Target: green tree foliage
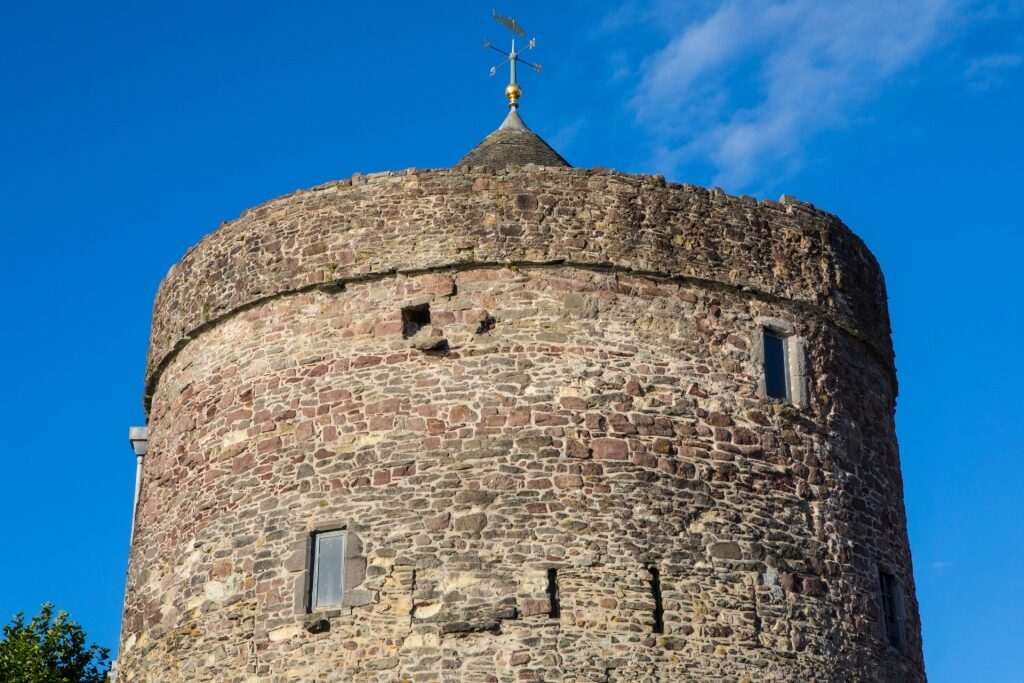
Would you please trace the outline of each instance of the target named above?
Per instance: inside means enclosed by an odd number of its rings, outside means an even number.
[[[62,610],[55,611],[53,604],[42,605],[40,614],[26,623],[24,613],[16,614],[11,623],[3,627],[3,637],[0,641],[0,683],[104,683],[109,666],[109,650],[94,644],[86,646],[86,636],[80,625]]]

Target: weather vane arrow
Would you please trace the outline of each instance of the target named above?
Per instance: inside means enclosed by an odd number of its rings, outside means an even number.
[[[490,76],[496,75],[497,69],[507,63],[510,65],[510,81],[505,90],[505,94],[509,101],[510,108],[514,110],[518,108],[518,101],[521,95],[522,91],[517,82],[517,63],[522,63],[537,72],[541,71],[541,65],[531,63],[521,58],[521,53],[516,50],[516,36],[524,37],[527,33],[514,19],[501,16],[492,10],[493,18],[511,31],[513,35],[510,52],[506,52],[496,47],[488,40],[484,40],[484,47],[495,50],[507,57],[501,64],[490,68]],[[531,38],[528,42],[526,49],[531,50],[536,46],[536,38]]]

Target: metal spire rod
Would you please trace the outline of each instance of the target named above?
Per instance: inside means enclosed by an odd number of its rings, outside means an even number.
[[[517,82],[517,76],[516,65],[520,62],[537,72],[541,71],[541,65],[531,63],[521,58],[520,53],[516,51],[516,36],[522,37],[526,35],[525,30],[513,19],[497,15],[496,11],[492,10],[493,18],[510,30],[513,34],[510,51],[506,52],[496,47],[488,40],[484,40],[484,47],[495,50],[507,57],[501,64],[490,68],[490,76],[496,75],[497,69],[507,63],[510,65],[510,82],[504,91],[509,101],[509,107],[514,110],[519,107],[518,102],[522,92]],[[532,50],[536,44],[536,38],[530,38],[526,50]]]

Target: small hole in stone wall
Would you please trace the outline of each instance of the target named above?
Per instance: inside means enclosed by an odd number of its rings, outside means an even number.
[[[476,334],[483,334],[489,332],[494,329],[496,321],[494,317],[488,314],[480,322],[476,331]]]
[[[431,320],[429,304],[422,304],[420,305],[403,307],[401,310],[403,327],[403,337],[408,338],[413,336],[423,328],[431,324]]]
[[[660,573],[658,569],[652,567],[648,569],[651,576],[650,586],[655,605],[653,616],[654,616],[653,632],[659,634],[664,633],[664,611],[662,597],[660,577]]]
[[[547,572],[548,581],[547,592],[550,602],[549,617],[555,619],[560,618],[560,597],[557,576],[557,569],[551,567]]]

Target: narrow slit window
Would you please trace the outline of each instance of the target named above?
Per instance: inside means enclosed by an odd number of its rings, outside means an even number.
[[[648,569],[651,576],[650,586],[655,605],[653,615],[654,617],[653,632],[657,634],[664,634],[664,611],[659,569],[653,567]]]
[[[787,400],[791,399],[790,381],[788,368],[787,337],[765,329],[764,336],[764,357],[765,389],[767,397]]]
[[[894,575],[880,569],[879,574],[882,608],[882,617],[885,639],[890,646],[897,649],[902,649],[903,642],[902,633],[901,597],[898,583]]]
[[[548,583],[547,592],[550,604],[549,613],[549,618],[556,619],[560,618],[560,597],[557,576],[557,569],[551,567],[547,572]]]
[[[346,540],[346,532],[342,530],[315,533],[313,538],[312,573],[310,604],[311,610],[341,605],[344,587],[344,563]]]

